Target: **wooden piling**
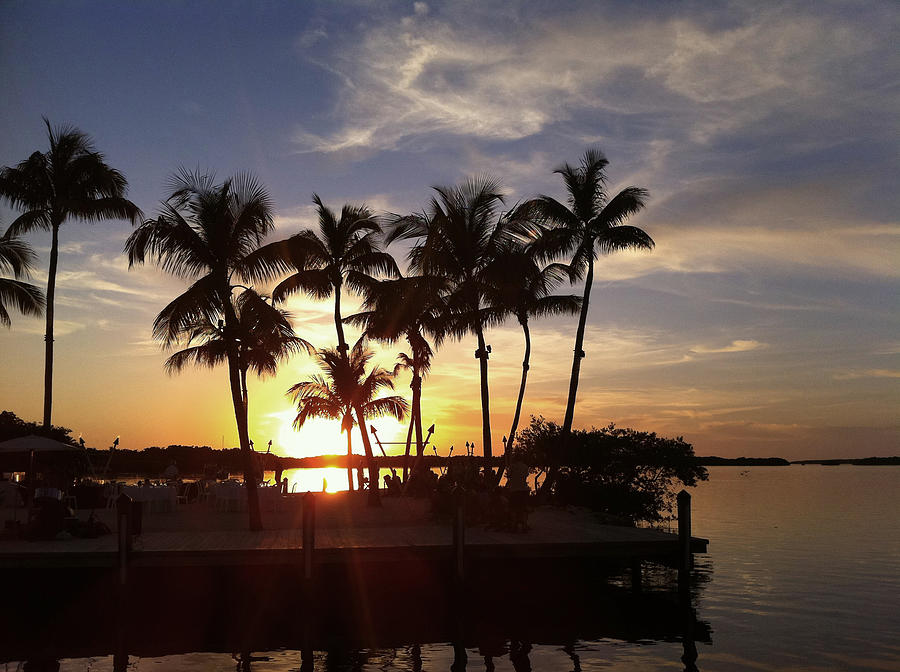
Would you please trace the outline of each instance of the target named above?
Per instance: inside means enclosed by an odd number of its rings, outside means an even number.
[[[303,496],[302,513],[302,537],[303,559],[303,578],[308,581],[312,579],[313,575],[313,564],[315,545],[315,495],[309,491]]]
[[[685,489],[677,494],[678,526],[679,549],[678,558],[678,589],[681,596],[680,598],[685,604],[689,604],[690,572],[692,568],[691,537],[691,496]]]
[[[692,567],[691,538],[691,496],[685,489],[677,494],[678,526],[679,548],[679,568],[685,571],[689,571]]]
[[[460,582],[465,581],[465,520],[464,493],[457,492],[455,500],[455,507],[453,521],[453,554],[454,560],[455,578]]]
[[[127,575],[128,555],[132,548],[132,499],[127,495],[123,493],[116,499],[118,538],[118,554],[119,582],[121,586],[125,586],[127,582]]]
[[[132,517],[133,513],[132,500],[128,495],[122,493],[116,500],[118,543],[118,589],[116,593],[116,647],[114,652],[113,667],[115,672],[125,672],[128,666],[127,639],[127,617],[126,606],[128,602],[128,567],[129,555],[132,549]]]
[[[631,559],[631,584],[632,592],[637,593],[642,593],[642,568],[641,559],[637,557]]]

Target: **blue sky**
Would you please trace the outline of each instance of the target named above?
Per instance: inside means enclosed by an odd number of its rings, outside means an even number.
[[[900,399],[898,145],[900,118],[900,7],[894,2],[718,3],[352,2],[347,3],[11,2],[0,5],[0,73],[6,94],[0,113],[0,165],[12,165],[46,144],[41,115],[82,128],[129,181],[131,198],[150,215],[165,194],[166,178],[179,166],[211,168],[221,177],[250,169],[269,187],[278,210],[278,237],[313,223],[311,193],[318,192],[329,205],[363,201],[380,210],[404,212],[423,207],[432,187],[485,171],[501,178],[511,203],[541,192],[563,197],[555,167],[598,145],[610,159],[610,188],[639,185],[651,191],[650,205],[632,220],[657,240],[654,252],[604,258],[595,283],[576,425],[616,423],[687,437],[700,453],[805,456],[897,454]],[[58,308],[56,420],[102,445],[111,431],[137,447],[148,444],[233,442],[223,370],[165,377],[159,348],[149,341],[152,318],[182,286],[150,269],[128,270],[120,251],[130,227],[123,222],[72,223],[64,228]],[[478,436],[477,375],[470,342],[442,348],[426,396],[426,412],[438,422],[448,443]],[[14,374],[0,384],[1,405],[31,419],[40,416],[41,321],[19,317],[0,337],[5,364]],[[535,325],[535,354],[525,412],[561,418],[575,321],[562,320]],[[508,425],[519,375],[522,336],[513,323],[492,333],[492,406],[496,435]],[[310,368],[299,360],[256,388],[257,434],[274,435],[289,410],[280,393]],[[292,303],[301,335],[330,344],[328,305]],[[45,267],[48,237],[30,236]],[[1,206],[3,228],[15,215]]]

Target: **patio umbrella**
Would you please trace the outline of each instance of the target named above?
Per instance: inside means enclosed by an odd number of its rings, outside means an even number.
[[[0,471],[25,471],[30,467],[30,455],[34,454],[35,461],[40,464],[49,466],[55,463],[69,464],[82,454],[81,449],[56,440],[32,434],[0,442]]]
[[[59,441],[33,434],[0,442],[0,471],[27,471],[29,519],[34,496],[34,471],[65,471],[73,469],[81,454],[81,449]]]
[[[0,456],[19,453],[29,453],[32,449],[37,453],[49,453],[53,452],[70,453],[76,453],[80,451],[78,447],[56,440],[32,434],[15,438],[0,442]]]

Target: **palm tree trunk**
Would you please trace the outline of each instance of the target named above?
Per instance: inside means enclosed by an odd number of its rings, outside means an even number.
[[[247,368],[242,366],[239,368],[240,372],[240,379],[242,400],[245,413],[249,419],[249,407],[247,383]]]
[[[574,347],[573,362],[565,417],[562,432],[562,440],[559,452],[564,453],[569,443],[569,439],[573,422],[575,404],[580,372],[581,361],[584,356],[583,343],[594,271],[593,249],[588,260],[588,271],[586,275],[584,293]],[[540,488],[541,493],[548,493],[555,482],[559,468],[560,454],[552,454],[547,476]]]
[[[508,465],[520,417],[525,392],[528,373],[530,365],[531,340],[527,317],[519,318],[522,326],[525,338],[525,351],[522,366],[522,374],[515,412],[506,447],[506,461]]]
[[[409,475],[409,457],[411,450],[411,446],[412,436],[414,428],[415,418],[414,414],[411,415],[405,446],[403,476],[404,484],[407,480]]]
[[[335,297],[334,319],[338,340],[338,349],[344,358],[348,357],[348,346],[345,339],[342,323],[341,310],[341,293],[342,283],[334,285]]]
[[[58,240],[59,222],[54,222],[51,228],[52,233],[46,299],[45,363],[43,427],[47,428],[51,426],[53,382],[54,334],[54,311],[55,289],[58,261]]]
[[[423,441],[423,435],[421,413],[421,392],[422,380],[421,375],[415,370],[412,385],[412,422],[415,429],[416,439],[416,451],[417,458],[421,458],[424,454],[425,448]]]
[[[241,453],[243,457],[244,467],[244,482],[247,492],[249,526],[251,530],[263,530],[257,489],[256,468],[254,461],[254,454],[249,443],[248,420],[242,392],[238,347],[231,335],[237,320],[233,307],[230,300],[230,296],[226,295],[224,306],[227,356],[232,398],[238,433]]]
[[[483,454],[486,459],[485,471],[494,474],[489,462],[492,457],[488,379],[488,355],[481,325],[479,324],[476,329],[476,333],[478,342],[478,350],[480,374],[481,397],[482,413],[483,435]]]
[[[369,480],[369,506],[374,506],[376,507],[381,505],[379,493],[379,476],[367,430],[364,416],[360,405],[354,405],[354,411],[356,412],[358,425],[361,433],[368,466]]]
[[[575,341],[573,361],[566,411],[563,427],[563,434],[568,435],[572,428],[576,396],[579,380],[581,361],[584,356],[583,349],[584,334],[589,306],[589,300],[593,278],[594,270],[593,256],[591,255],[588,261],[588,270],[585,281],[585,286]]]
[[[424,472],[424,462],[425,448],[423,438],[422,420],[421,411],[421,390],[422,380],[421,376],[416,373],[415,381],[417,386],[413,388],[411,419],[415,430],[416,438],[416,459],[412,468],[416,471]]]
[[[348,489],[351,493],[354,491],[353,482],[353,471],[352,448],[352,428],[347,430],[347,465],[348,485]]]

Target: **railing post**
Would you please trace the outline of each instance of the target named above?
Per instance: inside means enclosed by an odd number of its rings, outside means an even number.
[[[303,496],[302,523],[303,565],[303,577],[306,581],[312,579],[313,573],[313,560],[315,544],[315,495],[309,491]]]
[[[455,576],[460,583],[465,580],[465,510],[464,503],[465,499],[464,492],[457,490],[454,500],[453,525],[453,545]]]

